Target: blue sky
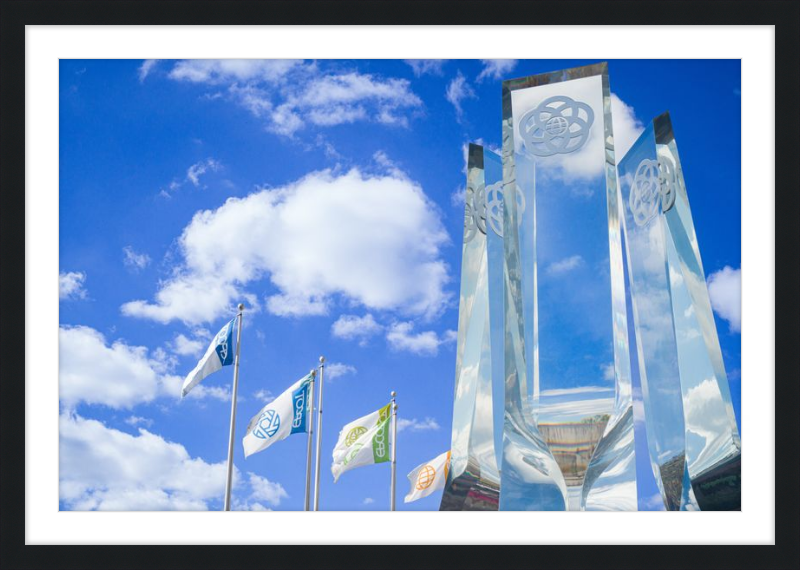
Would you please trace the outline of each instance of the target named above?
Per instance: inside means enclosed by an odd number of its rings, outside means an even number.
[[[387,403],[390,390],[397,390],[401,431],[398,437],[398,497],[407,492],[405,474],[450,447],[463,209],[465,145],[469,140],[500,147],[501,80],[587,64],[593,60],[486,60],[206,61],[62,60],[60,64],[60,223],[61,509],[221,508],[229,421],[231,367],[211,376],[183,402],[178,397],[180,383],[240,300],[246,303],[237,425],[235,508],[302,510],[306,437],[297,435],[245,460],[240,442],[250,417],[326,355],[329,365],[325,391],[321,507],[326,510],[388,509],[389,465],[352,470],[333,485],[329,457],[340,426]],[[614,118],[618,146],[630,145],[644,124],[667,109],[672,116],[738,422],[740,418],[740,64],[738,60],[624,61],[609,61],[611,89],[621,104]],[[640,509],[657,505],[644,435],[636,426]],[[437,510],[440,493],[408,505],[398,501],[399,509]]]

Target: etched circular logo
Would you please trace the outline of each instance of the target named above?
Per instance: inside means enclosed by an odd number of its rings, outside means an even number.
[[[358,426],[351,429],[348,433],[345,439],[345,443],[348,448],[355,443],[357,439],[368,431],[365,427]]]
[[[435,468],[430,465],[425,465],[419,472],[417,478],[416,484],[415,486],[417,490],[422,490],[426,489],[432,485],[434,481],[436,473]]]
[[[528,153],[537,156],[545,157],[560,154],[570,153],[580,149],[587,142],[594,117],[594,113],[591,107],[585,103],[576,101],[566,96],[554,96],[543,101],[535,108],[525,113],[519,121],[519,132]]]
[[[486,198],[484,185],[482,184],[476,188],[468,187],[465,196],[465,225],[464,242],[466,243],[472,240],[479,230],[482,234],[486,234]]]
[[[669,210],[674,206],[677,193],[677,182],[674,165],[666,156],[659,160],[644,159],[640,162],[636,170],[629,197],[629,207],[635,222],[639,226],[644,226],[659,214],[659,202],[663,213]]]
[[[486,217],[492,230],[499,236],[503,237],[504,196],[503,185],[503,181],[490,185],[486,192]],[[526,205],[524,196],[519,186],[516,186],[517,212],[517,222],[519,226],[522,222],[522,213],[524,213]]]
[[[281,420],[279,414],[275,410],[269,409],[264,412],[259,419],[256,427],[254,430],[254,435],[259,438],[264,439],[270,438],[276,434],[280,427]]]

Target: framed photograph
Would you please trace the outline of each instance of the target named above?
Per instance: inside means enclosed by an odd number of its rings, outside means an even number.
[[[0,4],[0,122],[2,354],[5,370],[0,381],[0,564],[5,568],[302,568],[787,569],[800,566],[798,503],[798,287],[800,2],[439,1],[133,2],[11,0]]]

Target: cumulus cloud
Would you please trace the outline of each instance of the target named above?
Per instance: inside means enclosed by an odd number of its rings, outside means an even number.
[[[416,77],[419,77],[426,74],[437,75],[442,75],[443,71],[443,65],[448,60],[442,59],[405,59],[405,63],[411,67]]]
[[[331,380],[349,374],[356,374],[357,370],[354,366],[336,362],[332,362],[325,365],[325,373],[326,371],[325,380]]]
[[[272,482],[266,478],[252,473],[248,473],[250,486],[252,490],[250,499],[254,501],[262,501],[273,506],[279,506],[282,499],[288,498],[288,494],[280,483]]]
[[[516,66],[519,60],[513,59],[485,59],[481,60],[483,68],[476,79],[479,83],[486,79],[492,79],[496,80],[507,79],[506,75],[512,71]]]
[[[129,345],[120,340],[109,345],[101,333],[89,327],[81,326],[69,327],[61,326],[59,330],[59,395],[61,403],[68,408],[73,408],[81,403],[107,406],[116,409],[129,409],[138,404],[147,403],[159,397],[179,398],[183,378],[169,373],[172,363],[162,349],[150,353],[146,347]],[[229,399],[228,391],[218,387],[197,386],[187,397],[198,399],[209,397],[221,400]]]
[[[579,255],[574,255],[569,257],[568,257],[552,263],[547,266],[546,272],[551,275],[561,275],[569,272],[583,265],[585,260]]]
[[[368,175],[356,169],[338,175],[328,170],[311,173],[299,181],[280,188],[262,190],[243,198],[231,198],[218,209],[197,212],[177,242],[183,260],[172,277],[161,283],[154,302],[135,300],[121,306],[124,315],[149,319],[164,323],[179,320],[192,324],[210,322],[230,312],[237,301],[250,294],[248,306],[257,300],[244,288],[267,277],[278,292],[267,298],[267,310],[282,317],[326,314],[334,297],[373,310],[396,310],[408,315],[437,316],[450,300],[443,288],[449,277],[440,250],[449,241],[437,209],[415,182],[397,174]]]
[[[107,427],[99,421],[83,418],[74,414],[62,414],[59,423],[59,480],[60,500],[71,510],[206,510],[210,499],[217,499],[223,495],[226,475],[226,462],[210,464],[199,458],[193,458],[182,445],[168,441],[140,427],[138,435],[132,435]]]
[[[277,396],[274,396],[270,390],[260,389],[252,395],[258,401],[266,405],[267,404],[275,400]]]
[[[131,415],[123,421],[130,426],[135,426],[142,425],[148,428],[152,427],[154,421],[151,419],[133,415]]]
[[[178,334],[175,338],[171,346],[172,350],[177,354],[183,356],[192,356],[199,357],[207,347],[205,342],[203,340],[195,339],[191,339],[182,334]]]
[[[459,121],[463,115],[463,110],[461,104],[465,99],[473,98],[477,98],[476,94],[461,72],[459,71],[457,75],[448,85],[446,89],[446,98],[454,107]]]
[[[622,159],[633,144],[643,131],[644,127],[640,120],[636,117],[634,109],[619,98],[616,94],[611,93],[611,105],[614,137],[615,155],[618,163]]]
[[[268,131],[290,137],[310,124],[319,127],[328,127],[361,121],[403,126],[408,126],[408,113],[422,107],[422,101],[410,90],[410,82],[404,79],[388,78],[354,72],[320,73],[316,63],[305,64],[300,60],[187,60],[177,62],[168,75],[171,79],[215,86],[223,89],[210,95],[210,99],[226,98],[237,103],[258,118],[264,120]]]
[[[209,463],[199,457],[192,457],[184,447],[142,428],[134,435],[110,428],[97,420],[87,419],[73,413],[65,413],[59,418],[59,500],[70,510],[145,511],[179,510],[207,510],[211,501],[220,501],[224,493],[226,474],[226,462]],[[277,507],[288,495],[282,485],[249,472],[245,479],[235,467],[233,477],[233,503],[236,510],[267,510],[258,500]],[[132,417],[126,423],[133,425],[144,423],[143,418]]]
[[[367,314],[362,317],[351,315],[341,315],[333,324],[331,328],[331,334],[335,337],[348,340],[352,340],[357,339],[362,346],[366,345],[368,339],[383,330],[383,326],[377,323],[371,314]]]
[[[719,316],[728,322],[731,330],[737,332],[741,332],[741,269],[734,269],[726,265],[724,268],[708,276],[708,291],[713,309]]]
[[[123,262],[125,266],[133,271],[140,271],[147,267],[151,263],[151,258],[146,254],[142,253],[138,253],[130,246],[123,247]]]
[[[87,294],[84,284],[86,278],[86,274],[82,272],[59,272],[59,300],[66,300],[85,299]]]
[[[417,432],[420,431],[435,431],[440,429],[440,426],[434,418],[427,417],[423,420],[414,419],[408,419],[400,417],[397,420],[397,428],[398,432],[406,430]]]
[[[455,341],[457,335],[456,331],[446,331],[441,337],[434,331],[426,331],[417,333],[413,332],[414,326],[413,322],[399,322],[391,325],[387,330],[386,339],[391,349],[398,351],[405,351],[424,356],[435,356],[438,352],[440,346]]]

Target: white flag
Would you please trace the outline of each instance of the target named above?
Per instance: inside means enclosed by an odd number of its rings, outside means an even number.
[[[210,374],[219,370],[224,366],[233,364],[234,358],[234,349],[233,336],[234,324],[237,318],[234,318],[219,331],[211,343],[206,352],[197,365],[187,376],[183,383],[181,396],[185,397],[193,387],[194,387]]]
[[[390,414],[391,404],[390,404],[374,412],[345,425],[340,432],[338,440],[333,452],[332,472],[336,482],[342,473],[356,467],[390,461]]]
[[[308,423],[307,418],[310,408],[309,389],[312,378],[312,373],[299,380],[274,400],[265,406],[249,423],[243,441],[244,452],[246,457],[267,448],[273,443],[284,439],[293,434],[307,432]]]
[[[409,473],[408,477],[411,487],[409,492],[404,499],[405,503],[414,501],[429,495],[435,491],[444,488],[450,464],[450,451],[444,453],[427,463],[422,464]]]

